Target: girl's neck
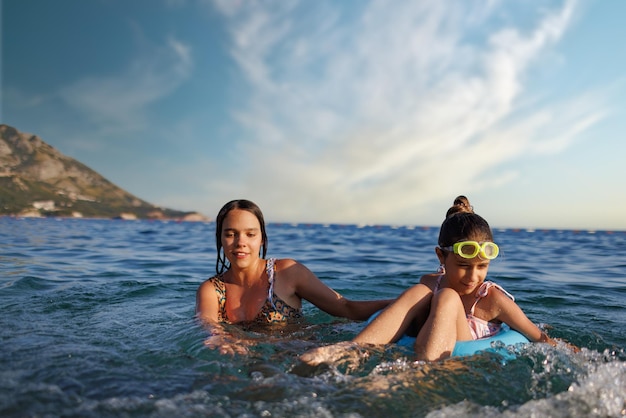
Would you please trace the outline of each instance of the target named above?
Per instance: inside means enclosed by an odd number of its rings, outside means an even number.
[[[230,267],[226,282],[237,285],[248,288],[252,287],[262,280],[266,264],[266,260],[259,258],[257,261],[244,269],[240,269],[235,266]]]

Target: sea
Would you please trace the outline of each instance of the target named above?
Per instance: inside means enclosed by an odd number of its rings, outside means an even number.
[[[315,367],[304,366],[298,356],[309,349],[352,339],[363,327],[362,322],[332,317],[305,302],[305,322],[296,327],[228,327],[234,338],[244,341],[249,350],[242,354],[225,354],[204,344],[210,334],[194,318],[195,292],[201,282],[215,273],[215,223],[0,217],[0,417],[572,417],[626,417],[626,231],[494,229],[495,241],[501,246],[500,256],[490,264],[489,277],[515,296],[517,302],[530,319],[556,338],[578,347],[576,351],[563,341],[554,347],[542,343],[508,347],[511,357],[489,352],[432,363],[416,361],[410,349],[393,345],[363,347],[345,359]],[[393,298],[439,266],[434,251],[438,233],[438,226],[283,224],[269,223],[268,257],[293,258],[305,264],[325,283],[351,300]]]

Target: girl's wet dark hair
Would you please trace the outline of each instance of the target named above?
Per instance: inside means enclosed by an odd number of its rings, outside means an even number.
[[[439,247],[448,247],[458,242],[467,240],[482,241],[493,241],[493,234],[489,225],[486,220],[474,212],[473,208],[466,196],[458,196],[454,201],[452,206],[448,210],[446,214],[446,218],[441,226],[438,241]]]
[[[225,204],[218,213],[216,220],[216,247],[217,251],[216,272],[218,275],[222,273],[230,267],[228,263],[225,255],[222,251],[221,234],[222,236],[223,224],[225,219],[229,212],[236,209],[248,211],[254,215],[258,220],[260,225],[262,237],[262,243],[260,257],[264,258],[266,257],[268,242],[263,214],[259,207],[254,203],[248,200],[242,199],[233,200]]]

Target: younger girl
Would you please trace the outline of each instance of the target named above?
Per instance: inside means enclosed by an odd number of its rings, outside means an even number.
[[[493,241],[492,232],[487,222],[475,213],[467,198],[459,195],[449,210],[441,227],[437,246],[434,250],[441,264],[438,273],[422,276],[420,283],[408,289],[354,338],[353,342],[364,344],[384,344],[397,341],[403,334],[416,335],[415,352],[419,360],[439,360],[450,356],[457,341],[465,341],[489,337],[497,333],[503,323],[525,335],[530,341],[555,343],[529,320],[508,292],[493,282],[485,281],[490,261],[498,256],[499,248]],[[303,354],[300,360],[315,365],[339,354],[340,348],[322,347]]]

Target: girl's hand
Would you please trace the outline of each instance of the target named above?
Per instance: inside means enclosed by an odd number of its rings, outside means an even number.
[[[299,357],[300,361],[309,366],[318,366],[322,364],[331,364],[335,365],[342,364],[346,364],[348,372],[356,370],[361,362],[370,355],[357,343],[347,341],[326,346],[318,347],[310,350],[306,352]]]
[[[576,353],[580,352],[580,348],[562,339],[553,339],[549,337],[546,333],[542,331],[541,336],[539,342],[547,343],[554,347],[558,347],[559,345],[563,345],[567,348],[571,350],[572,352]]]
[[[223,335],[213,335],[204,340],[204,344],[206,347],[219,350],[219,354],[234,356],[235,354],[244,355],[249,354],[249,349],[245,346],[251,343],[244,341],[235,341],[227,336]]]

